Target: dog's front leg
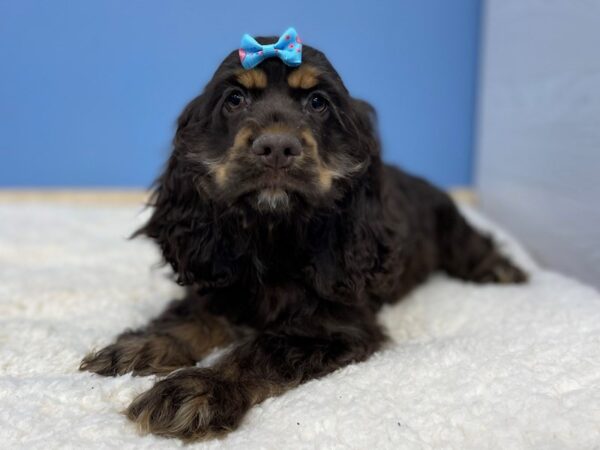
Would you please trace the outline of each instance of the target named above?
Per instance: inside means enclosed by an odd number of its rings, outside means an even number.
[[[191,292],[183,299],[172,302],[166,310],[146,326],[138,330],[128,330],[118,336],[115,342],[100,350],[89,354],[82,361],[79,369],[107,376],[115,376],[131,372],[136,375],[167,374],[181,367],[192,366],[206,356],[215,348],[227,345],[236,338],[234,329],[224,320],[207,312],[201,299]]]
[[[343,322],[313,318],[264,332],[241,344],[226,355],[212,368],[183,369],[160,381],[151,389],[137,397],[127,410],[128,417],[139,424],[142,431],[189,440],[203,439],[222,435],[236,428],[249,408],[271,396],[278,395],[308,380],[322,376],[353,362],[364,360],[380,347],[385,337],[371,314],[362,312],[351,320]]]

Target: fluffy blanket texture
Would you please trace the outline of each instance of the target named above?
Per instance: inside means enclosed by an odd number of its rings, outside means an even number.
[[[393,341],[386,348],[364,363],[353,365],[269,400],[251,410],[240,428],[223,440],[194,444],[190,448],[274,449],[343,448],[372,449],[424,448],[597,448],[600,444],[600,293],[575,281],[537,266],[513,239],[472,210],[465,210],[473,223],[492,232],[514,258],[532,273],[532,281],[526,286],[473,285],[437,274],[401,302],[382,311],[380,317]],[[120,413],[136,394],[150,387],[156,378],[124,376],[109,379],[76,370],[86,352],[107,345],[115,335],[129,327],[139,327],[162,310],[168,301],[182,294],[168,278],[168,270],[155,268],[160,256],[148,241],[124,239],[147,215],[131,207],[89,207],[33,204],[0,204],[0,448],[155,449],[182,447],[182,442],[137,434],[135,427]]]

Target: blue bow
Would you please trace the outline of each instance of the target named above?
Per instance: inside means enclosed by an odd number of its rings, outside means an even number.
[[[289,28],[279,39],[275,44],[261,45],[253,38],[246,33],[242,38],[239,53],[241,64],[246,69],[250,69],[256,66],[266,59],[272,57],[278,57],[287,65],[295,67],[301,64],[302,56],[302,46],[301,41],[294,28]]]

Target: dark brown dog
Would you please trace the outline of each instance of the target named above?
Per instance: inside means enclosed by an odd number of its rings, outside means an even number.
[[[147,432],[189,440],[221,435],[236,428],[250,407],[268,398],[351,363],[364,360],[378,350],[386,338],[374,315],[383,304],[396,301],[439,268],[452,276],[475,282],[523,282],[526,275],[498,252],[491,239],[474,230],[460,214],[448,196],[425,181],[382,163],[374,123],[372,107],[350,96],[336,71],[322,53],[305,45],[302,64],[294,69],[273,58],[248,71],[242,69],[236,51],[227,56],[202,94],[190,102],[179,118],[173,151],[165,171],[157,183],[150,220],[139,232],[155,240],[189,294],[143,329],[119,335],[115,343],[84,358],[80,369],[113,376],[130,372],[137,375],[165,374],[183,367],[134,400],[126,414]],[[217,347],[231,344],[231,349],[211,368],[195,368],[194,364]]]

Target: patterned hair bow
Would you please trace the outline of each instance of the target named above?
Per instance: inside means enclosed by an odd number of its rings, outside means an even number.
[[[277,42],[273,44],[262,45],[249,35],[245,34],[242,38],[239,53],[241,64],[246,69],[250,69],[256,66],[266,59],[273,57],[278,57],[287,65],[295,67],[301,64],[302,56],[302,46],[301,41],[294,28],[290,28],[284,33],[283,33]]]

